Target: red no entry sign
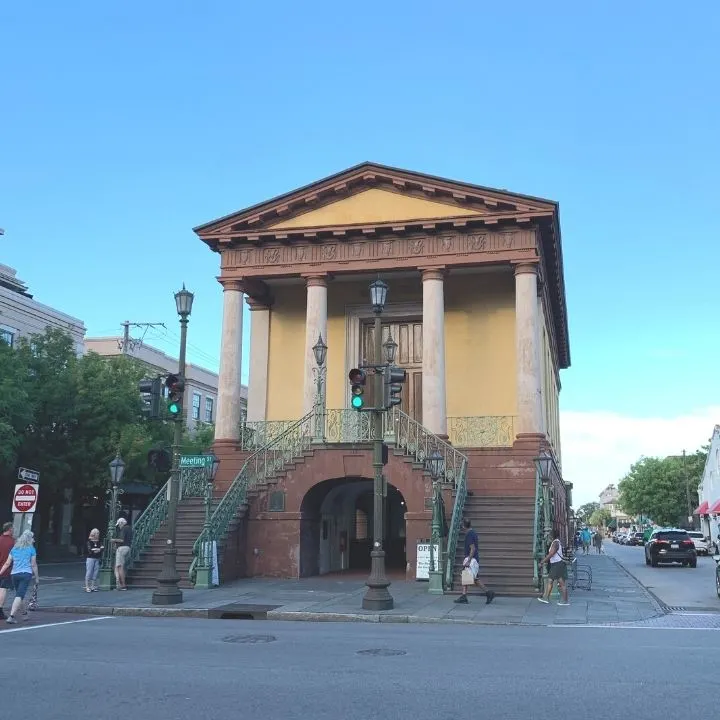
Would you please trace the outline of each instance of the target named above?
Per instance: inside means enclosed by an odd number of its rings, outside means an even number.
[[[38,485],[30,484],[19,484],[15,486],[12,513],[34,513],[36,508],[38,497]]]

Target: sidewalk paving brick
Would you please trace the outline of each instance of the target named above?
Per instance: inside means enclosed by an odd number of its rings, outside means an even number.
[[[408,581],[395,582],[389,587],[395,601],[394,609],[379,613],[362,610],[362,598],[366,587],[361,579],[339,579],[335,576],[295,580],[256,578],[241,580],[210,590],[184,590],[184,603],[174,606],[152,606],[152,590],[131,589],[126,592],[115,591],[86,594],[77,582],[54,583],[40,588],[40,604],[43,610],[70,613],[152,616],[219,617],[226,606],[233,606],[233,612],[241,614],[244,607],[269,619],[339,622],[426,622],[508,625],[604,624],[645,621],[663,614],[663,610],[650,593],[612,558],[606,555],[579,556],[578,562],[592,567],[594,585],[590,591],[578,589],[571,592],[570,606],[558,606],[556,595],[550,605],[539,603],[535,596],[523,598],[498,596],[492,604],[486,605],[484,596],[471,595],[468,605],[455,604],[456,594],[440,596],[427,594],[427,584]]]

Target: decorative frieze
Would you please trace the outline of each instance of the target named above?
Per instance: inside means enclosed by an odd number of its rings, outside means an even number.
[[[492,254],[520,250],[530,250],[536,248],[535,229],[506,231],[412,235],[404,237],[367,238],[345,241],[319,241],[300,244],[281,244],[227,249],[222,252],[222,270],[238,270],[258,268],[283,268],[292,272],[297,266],[331,264],[335,266],[364,262],[415,260],[424,258],[445,259],[481,253]]]

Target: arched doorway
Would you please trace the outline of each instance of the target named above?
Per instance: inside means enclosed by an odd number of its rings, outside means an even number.
[[[373,480],[359,477],[327,480],[317,484],[306,493],[301,504],[300,548],[300,577],[306,577],[344,571],[369,571],[373,532]],[[405,501],[398,489],[388,483],[384,514],[386,563],[388,569],[405,569],[406,561]]]

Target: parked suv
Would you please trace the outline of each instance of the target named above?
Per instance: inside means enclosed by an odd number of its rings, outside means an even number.
[[[687,531],[680,529],[662,529],[654,532],[645,546],[645,558],[646,564],[656,568],[659,563],[672,563],[677,562],[693,568],[697,567],[697,554],[694,543]]]
[[[707,555],[709,554],[709,543],[704,534],[704,533],[696,531],[688,531],[688,534],[693,541],[698,555],[702,554]]]

